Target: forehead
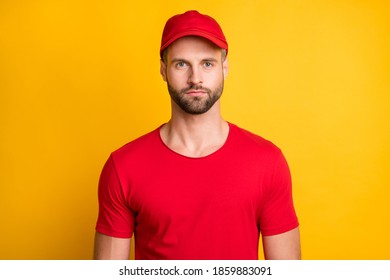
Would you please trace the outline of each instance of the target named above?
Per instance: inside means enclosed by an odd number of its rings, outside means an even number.
[[[173,42],[167,49],[167,53],[170,58],[178,56],[204,56],[202,55],[211,56],[216,56],[220,55],[221,49],[217,46],[208,40],[204,38],[195,36],[187,36],[179,39]]]

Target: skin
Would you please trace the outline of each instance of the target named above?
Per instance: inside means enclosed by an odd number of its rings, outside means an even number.
[[[221,116],[220,98],[223,88],[223,84],[228,72],[228,60],[222,54],[221,50],[207,40],[199,37],[183,37],[172,43],[168,48],[163,62],[161,59],[160,72],[163,79],[167,84],[171,99],[171,119],[160,130],[160,134],[163,141],[168,147],[176,152],[189,157],[201,157],[211,154],[220,148],[226,141],[229,131],[228,123]],[[265,259],[300,259],[300,245],[299,228],[277,235],[262,237]],[[129,259],[130,239],[116,238],[96,233],[94,259]]]
[[[160,72],[164,80],[169,86],[177,91],[189,88],[204,88],[209,89],[212,93],[192,92],[182,93],[180,97],[188,102],[193,104],[193,107],[199,107],[214,95],[222,93],[216,93],[223,83],[228,73],[228,59],[222,60],[221,50],[207,40],[196,37],[185,37],[176,41],[168,47],[167,60],[166,64],[161,60]],[[171,97],[171,118],[169,122],[161,128],[160,133],[165,144],[173,150],[181,154],[191,157],[201,157],[212,153],[220,148],[225,142],[227,138],[229,130],[228,123],[221,117],[220,103],[220,99],[217,99],[214,104],[208,111],[201,114],[191,114],[183,110]]]

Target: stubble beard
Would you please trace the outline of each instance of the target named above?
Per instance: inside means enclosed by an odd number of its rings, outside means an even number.
[[[223,80],[220,84],[214,91],[208,88],[203,87],[194,85],[180,90],[177,90],[171,86],[169,82],[167,82],[168,88],[169,93],[173,101],[185,112],[189,114],[197,115],[205,113],[210,110],[214,104],[218,101],[222,94],[224,85]],[[199,90],[204,91],[207,95],[197,96],[190,96],[186,93],[191,90]]]

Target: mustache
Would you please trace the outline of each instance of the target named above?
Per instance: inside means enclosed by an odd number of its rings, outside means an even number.
[[[213,92],[208,88],[207,88],[197,85],[193,86],[190,86],[186,88],[182,89],[181,89],[179,93],[181,94],[185,94],[187,92],[191,90],[199,90],[209,93],[207,94],[211,94]]]

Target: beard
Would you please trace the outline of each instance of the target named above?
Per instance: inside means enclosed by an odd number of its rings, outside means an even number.
[[[196,115],[205,113],[218,101],[222,94],[224,85],[223,79],[219,86],[214,90],[200,86],[193,85],[183,89],[179,90],[172,87],[169,82],[167,82],[168,88],[169,93],[173,101],[186,113]],[[191,90],[200,90],[205,92],[207,94],[200,96],[190,96],[185,93]]]

